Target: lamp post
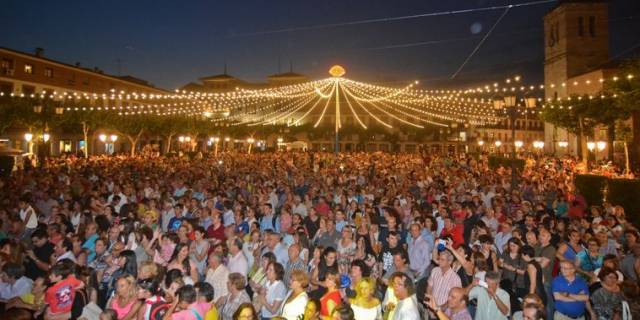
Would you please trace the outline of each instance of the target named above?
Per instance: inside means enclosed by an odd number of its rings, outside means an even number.
[[[511,151],[511,185],[512,191],[517,185],[516,166],[515,162],[516,158],[515,131],[515,126],[518,110],[517,98],[515,94],[508,94],[503,97],[496,97],[493,101],[495,110],[504,110],[508,116],[510,121],[511,135],[511,139],[514,145]],[[526,108],[535,108],[537,99],[530,97],[524,97],[523,99]],[[516,76],[513,81],[520,82],[520,76]],[[511,83],[511,79],[507,79],[507,83]]]
[[[284,139],[282,137],[278,137],[280,138],[277,138],[277,150],[280,151],[283,144]]]
[[[479,140],[477,143],[481,152],[483,151],[484,142],[483,140]]]
[[[253,138],[249,138],[247,139],[248,147],[248,154],[252,154],[251,153],[252,146],[255,141]]]
[[[30,133],[25,133],[24,137],[28,144],[29,154],[32,154],[33,152],[33,141],[32,143],[33,138],[33,134],[29,132]]]
[[[107,135],[105,134],[100,134],[99,136],[99,140],[104,144],[105,152],[106,153],[108,153],[108,146],[106,142],[107,140]]]

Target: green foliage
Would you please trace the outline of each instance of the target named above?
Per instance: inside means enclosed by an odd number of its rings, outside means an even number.
[[[574,179],[574,183],[579,193],[584,196],[586,200],[589,205],[600,205],[603,203],[604,195],[604,190],[607,182],[607,178],[600,175],[585,174],[583,175],[576,175]]]
[[[640,199],[640,179],[609,179],[608,184],[607,201],[615,205],[621,205],[625,210],[626,216],[633,221],[636,226],[640,226],[640,201],[637,200]]]

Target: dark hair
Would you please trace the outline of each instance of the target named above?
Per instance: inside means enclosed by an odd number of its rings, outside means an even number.
[[[206,237],[206,229],[205,231],[204,227],[200,226],[196,226],[194,229],[194,232],[200,232],[200,233],[205,235]]]
[[[147,240],[151,240],[153,237],[153,231],[149,226],[145,225],[142,225],[137,231],[138,234],[147,238]]]
[[[493,243],[493,238],[489,235],[485,234],[478,236],[478,241],[482,244],[484,244],[489,243],[489,244]]]
[[[25,273],[25,269],[23,265],[13,262],[8,262],[2,267],[2,271],[8,276],[11,278],[17,279],[22,277]]]
[[[604,281],[604,280],[608,275],[613,274],[617,277],[617,271],[611,268],[605,267],[601,269],[597,276],[601,280],[599,281]]]
[[[196,291],[193,285],[185,285],[176,291],[180,302],[181,301],[186,302],[190,304],[194,303],[196,301],[197,295]]]
[[[135,278],[137,278],[137,261],[136,256],[134,251],[130,250],[125,250],[120,253],[120,257],[124,257],[125,259],[125,265],[120,269],[125,273],[131,275]]]
[[[47,234],[46,230],[42,229],[37,229],[31,234],[31,238],[45,239],[48,238],[48,234]]]
[[[170,287],[170,286],[176,279],[180,279],[183,277],[182,272],[178,269],[172,269],[167,271],[164,281],[165,283],[165,287]]]
[[[152,279],[142,279],[138,281],[138,286],[142,289],[148,291],[153,295],[157,294],[159,290],[159,284],[156,280]]]
[[[247,308],[251,309],[253,317],[253,319],[251,320],[256,320],[258,319],[257,314],[252,304],[250,303],[242,303],[242,304],[238,306],[237,310],[234,312],[233,316],[233,320],[238,320],[242,311]]]
[[[262,255],[263,260],[264,259],[266,259],[269,261],[269,265],[271,263],[275,263],[277,260],[275,254],[271,252],[267,252]]]
[[[62,241],[61,243],[63,248],[67,251],[72,251],[73,249],[73,244],[71,240],[65,237]]]
[[[214,299],[215,294],[213,286],[209,283],[204,281],[200,281],[194,285],[194,288],[197,289],[197,293],[198,297],[203,297],[208,301],[206,302],[210,302]]]
[[[60,261],[54,265],[53,266],[50,270],[51,274],[60,276],[63,278],[65,278],[70,275],[73,271],[73,269],[70,264],[65,261],[63,261],[68,259],[64,259]]]
[[[362,259],[357,259],[353,261],[352,260],[351,267],[358,267],[361,271],[363,277],[368,277],[370,274],[370,269]]]
[[[171,257],[170,261],[173,261],[177,259],[179,252],[183,249],[181,248],[187,247],[188,249],[188,244],[178,243],[175,247]],[[189,257],[187,256],[181,263],[185,271],[186,275],[190,276],[190,270],[191,270]]]
[[[284,268],[281,263],[276,262],[274,263],[269,264],[272,265],[275,273],[276,275],[276,280],[283,280],[285,272]]]
[[[352,309],[349,304],[340,304],[334,309],[333,310],[331,316],[335,319],[336,314],[340,320],[351,320],[355,319],[353,310]]]
[[[528,256],[532,258],[535,257],[535,250],[532,246],[528,245],[526,245],[522,247],[521,246],[519,254],[524,256],[524,255]]]

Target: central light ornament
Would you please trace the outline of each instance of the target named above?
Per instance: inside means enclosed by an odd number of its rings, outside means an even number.
[[[346,72],[346,71],[342,66],[338,65],[333,65],[329,70],[329,74],[334,77],[342,77]]]

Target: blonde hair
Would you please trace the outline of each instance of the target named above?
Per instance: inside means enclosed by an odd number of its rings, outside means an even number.
[[[141,220],[146,217],[150,217],[153,219],[151,220],[157,221],[159,217],[159,213],[157,211],[153,210],[148,210],[139,214]]]
[[[136,279],[131,275],[126,275],[119,278],[118,281],[121,279],[125,280],[128,284],[130,288],[128,294],[128,298],[131,298],[136,296],[137,287],[136,284]]]
[[[307,288],[309,284],[309,278],[307,274],[301,270],[293,270],[290,276],[292,281],[298,281],[300,284],[302,288]]]
[[[366,284],[370,286],[373,293],[375,290],[376,283],[372,278],[368,277],[363,277],[356,285],[355,289],[357,298],[358,297],[362,297],[364,296],[361,289],[361,284]]]

